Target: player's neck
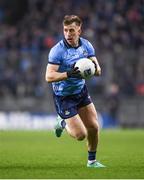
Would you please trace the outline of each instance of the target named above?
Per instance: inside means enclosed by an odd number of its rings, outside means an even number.
[[[71,44],[70,44],[67,42],[70,46],[75,48],[79,46],[79,41],[78,39],[75,43]]]
[[[73,47],[78,47],[79,45],[79,40],[78,40],[73,44],[70,45]]]
[[[65,38],[64,39],[65,44],[66,44],[70,47],[76,48],[80,46],[81,44],[81,42],[79,38],[74,44],[69,44]]]

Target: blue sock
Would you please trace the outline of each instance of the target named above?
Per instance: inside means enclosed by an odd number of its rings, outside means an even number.
[[[66,125],[66,124],[65,120],[62,120],[61,123],[62,128],[64,129]]]
[[[88,159],[89,161],[96,160],[96,151],[91,152],[93,151],[88,151]]]

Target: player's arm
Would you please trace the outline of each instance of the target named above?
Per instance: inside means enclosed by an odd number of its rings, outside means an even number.
[[[90,58],[94,63],[96,67],[96,70],[95,74],[96,76],[100,76],[101,74],[101,68],[96,57],[90,57]]]
[[[59,65],[52,64],[48,64],[46,68],[45,79],[47,82],[54,82],[63,80],[67,79],[67,72],[63,72],[63,73],[58,72]]]
[[[76,68],[72,67],[73,68],[69,71],[65,72],[60,73],[62,72],[58,72],[59,66],[60,65],[48,64],[46,70],[45,78],[47,82],[55,82],[64,80],[68,78],[81,78],[80,72],[76,66]]]

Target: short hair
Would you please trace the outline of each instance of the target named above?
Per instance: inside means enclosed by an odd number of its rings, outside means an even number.
[[[74,22],[75,22],[77,26],[82,26],[82,20],[80,19],[81,18],[75,15],[66,15],[65,17],[64,15],[63,24],[64,25],[69,25],[73,23]]]

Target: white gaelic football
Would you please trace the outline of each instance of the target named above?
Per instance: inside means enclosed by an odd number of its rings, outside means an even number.
[[[82,58],[80,59],[76,62],[75,67],[78,67],[80,71],[81,75],[84,79],[88,79],[92,77],[95,73],[95,65],[94,64],[90,59],[86,58]]]

